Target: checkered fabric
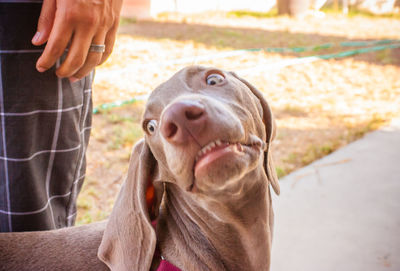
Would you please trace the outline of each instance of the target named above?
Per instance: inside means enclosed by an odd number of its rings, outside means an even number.
[[[76,217],[76,200],[85,176],[85,153],[90,134],[92,105],[91,96],[91,87],[93,74],[75,83],[71,83],[68,79],[58,79],[55,74],[56,67],[60,65],[60,61],[50,70],[43,73],[36,72],[35,65],[44,48],[31,45],[31,40],[35,33],[41,7],[41,1],[31,0],[0,0],[0,232],[42,230],[59,228],[73,225]]]

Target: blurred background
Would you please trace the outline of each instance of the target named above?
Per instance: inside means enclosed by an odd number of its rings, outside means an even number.
[[[87,155],[87,169],[86,180],[79,198],[77,224],[84,224],[103,219],[108,216],[126,173],[131,149],[134,144],[142,135],[140,120],[146,97],[148,93],[183,67],[194,64],[216,67],[237,72],[262,91],[272,107],[278,126],[277,136],[273,146],[277,173],[281,177],[318,159],[384,125],[400,115],[400,0],[277,0],[211,0],[124,0],[119,32],[113,54],[103,65],[97,68],[93,92],[94,110],[92,133]]]

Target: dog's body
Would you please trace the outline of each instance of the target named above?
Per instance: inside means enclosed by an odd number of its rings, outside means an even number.
[[[17,233],[0,234],[0,262],[8,264],[4,270],[40,270],[33,265],[35,260],[48,267],[42,270],[101,270],[106,267],[95,256],[98,248],[98,257],[113,270],[148,270],[157,265],[158,259],[154,258],[156,243],[162,256],[182,270],[269,270],[273,220],[270,192],[270,183],[278,194],[279,187],[270,155],[270,145],[274,135],[274,123],[270,109],[261,94],[249,83],[232,73],[200,67],[190,67],[181,71],[155,90],[149,98],[143,120],[145,139],[136,144],[132,155],[127,180],[122,188],[106,227],[104,223],[82,227],[82,234],[78,227],[51,232]],[[146,192],[149,186],[149,179],[154,186],[155,196],[151,206],[146,205]],[[150,223],[154,218],[157,222],[156,232]],[[70,252],[79,254],[70,257]],[[22,256],[30,253],[32,257]],[[31,254],[33,248],[38,251]],[[77,252],[83,249],[86,253]],[[28,247],[34,243],[36,247]],[[18,244],[12,245],[17,240]]]
[[[106,224],[105,221],[82,226],[71,227],[58,230],[33,232],[26,232],[4,233],[0,233],[0,271],[36,271],[77,270],[94,271],[109,270],[105,264],[97,258],[97,251],[101,241]]]

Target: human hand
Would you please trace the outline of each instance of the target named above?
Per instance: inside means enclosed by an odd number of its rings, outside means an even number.
[[[122,0],[44,0],[38,24],[37,31],[31,42],[35,45],[41,45],[47,42],[44,51],[36,63],[36,69],[40,72],[44,72],[54,65],[64,52],[68,45],[68,52],[66,57],[62,64],[57,68],[56,73],[57,77],[68,77],[70,81],[74,82],[82,78],[91,72],[95,66],[104,62],[112,51],[116,36],[118,26]],[[88,51],[91,44],[105,45],[105,49],[104,53]]]

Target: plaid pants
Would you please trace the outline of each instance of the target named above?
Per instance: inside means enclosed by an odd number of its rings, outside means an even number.
[[[76,217],[76,200],[85,176],[85,153],[90,134],[92,105],[91,96],[91,88],[93,73],[80,81],[72,83],[67,79],[58,79],[55,74],[56,67],[60,65],[60,59],[52,69],[42,73],[36,71],[35,64],[45,47],[36,47],[31,44],[31,40],[35,33],[41,7],[41,1],[33,0],[0,0],[0,232],[42,230],[59,228],[73,225]]]

